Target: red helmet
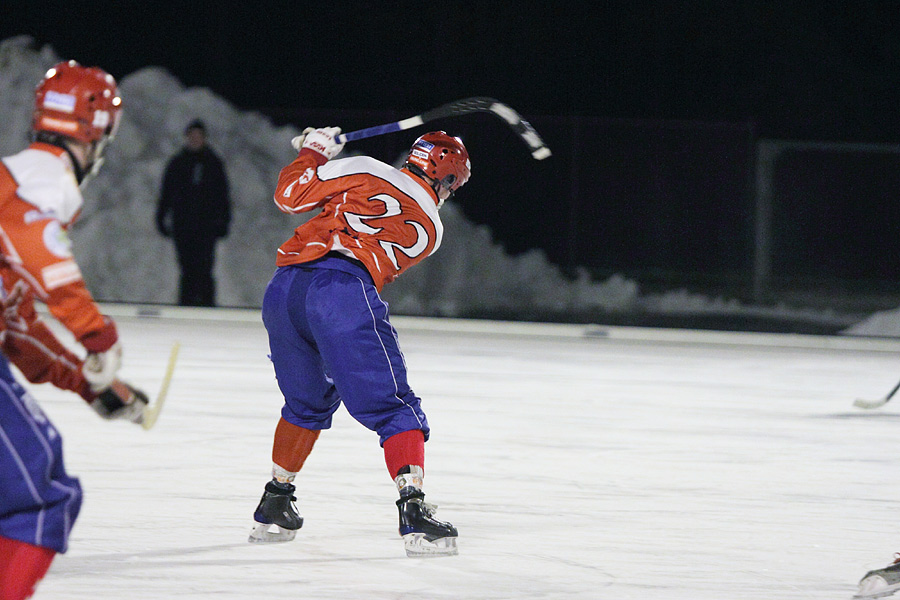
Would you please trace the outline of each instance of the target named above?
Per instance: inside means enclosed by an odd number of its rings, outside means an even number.
[[[74,60],[59,63],[50,69],[36,89],[32,128],[36,132],[51,132],[86,143],[100,141],[113,135],[117,126],[122,103],[118,93],[115,79],[100,68],[95,67],[85,68]]]
[[[471,167],[468,153],[461,139],[457,137],[452,137],[443,131],[437,131],[424,134],[416,140],[410,150],[406,164],[416,168],[439,184],[450,193],[454,192],[465,184],[469,178]]]

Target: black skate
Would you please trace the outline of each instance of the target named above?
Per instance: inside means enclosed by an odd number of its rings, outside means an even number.
[[[885,568],[869,571],[862,579],[859,584],[859,589],[856,595],[852,598],[856,600],[864,600],[879,598],[891,595],[900,588],[900,553],[896,554],[894,563]]]
[[[303,520],[293,503],[297,499],[293,494],[296,488],[291,484],[281,484],[273,480],[266,484],[264,493],[254,514],[254,520],[260,524],[251,533],[248,541],[252,543],[262,543],[285,542],[293,540],[297,531],[303,526]],[[272,526],[276,527],[276,531],[269,531]]]
[[[408,557],[424,557],[458,555],[457,543],[458,530],[449,523],[439,521],[433,518],[437,507],[424,502],[424,494],[419,492],[407,496],[403,496],[397,502],[399,513],[399,533],[403,538],[406,552]]]

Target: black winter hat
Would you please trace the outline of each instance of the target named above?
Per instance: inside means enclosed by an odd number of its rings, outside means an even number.
[[[198,129],[206,133],[206,129],[205,125],[203,121],[199,119],[195,119],[187,126],[185,130],[186,135],[190,130],[194,129]]]

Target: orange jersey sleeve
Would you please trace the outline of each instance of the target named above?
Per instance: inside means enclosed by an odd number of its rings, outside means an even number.
[[[438,249],[444,229],[438,215],[436,194],[409,172],[400,171],[372,158],[362,156],[330,161],[320,166],[314,156],[302,152],[297,159],[281,171],[274,198],[279,209],[288,213],[299,213],[321,208],[320,213],[296,229],[294,235],[279,248],[276,264],[280,266],[310,262],[333,250],[350,254],[365,265],[379,290],[407,269]]]

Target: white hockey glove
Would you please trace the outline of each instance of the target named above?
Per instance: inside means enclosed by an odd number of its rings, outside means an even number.
[[[143,412],[149,402],[147,395],[141,391],[119,380],[115,379],[109,387],[98,395],[94,400],[90,402],[90,406],[104,419],[124,419],[139,424],[143,422]]]
[[[308,127],[303,130],[300,136],[297,136],[291,139],[291,144],[294,149],[298,151],[300,150],[308,134],[316,129],[312,127]]]
[[[93,392],[98,393],[105,390],[111,386],[115,378],[115,374],[121,366],[122,354],[121,342],[117,341],[107,351],[100,353],[89,353],[86,358],[83,365],[82,372],[90,387]]]
[[[344,145],[343,143],[338,143],[334,140],[341,132],[340,127],[328,127],[316,129],[306,134],[304,141],[302,142],[301,149],[309,149],[323,156],[328,160],[332,159],[340,153]]]

